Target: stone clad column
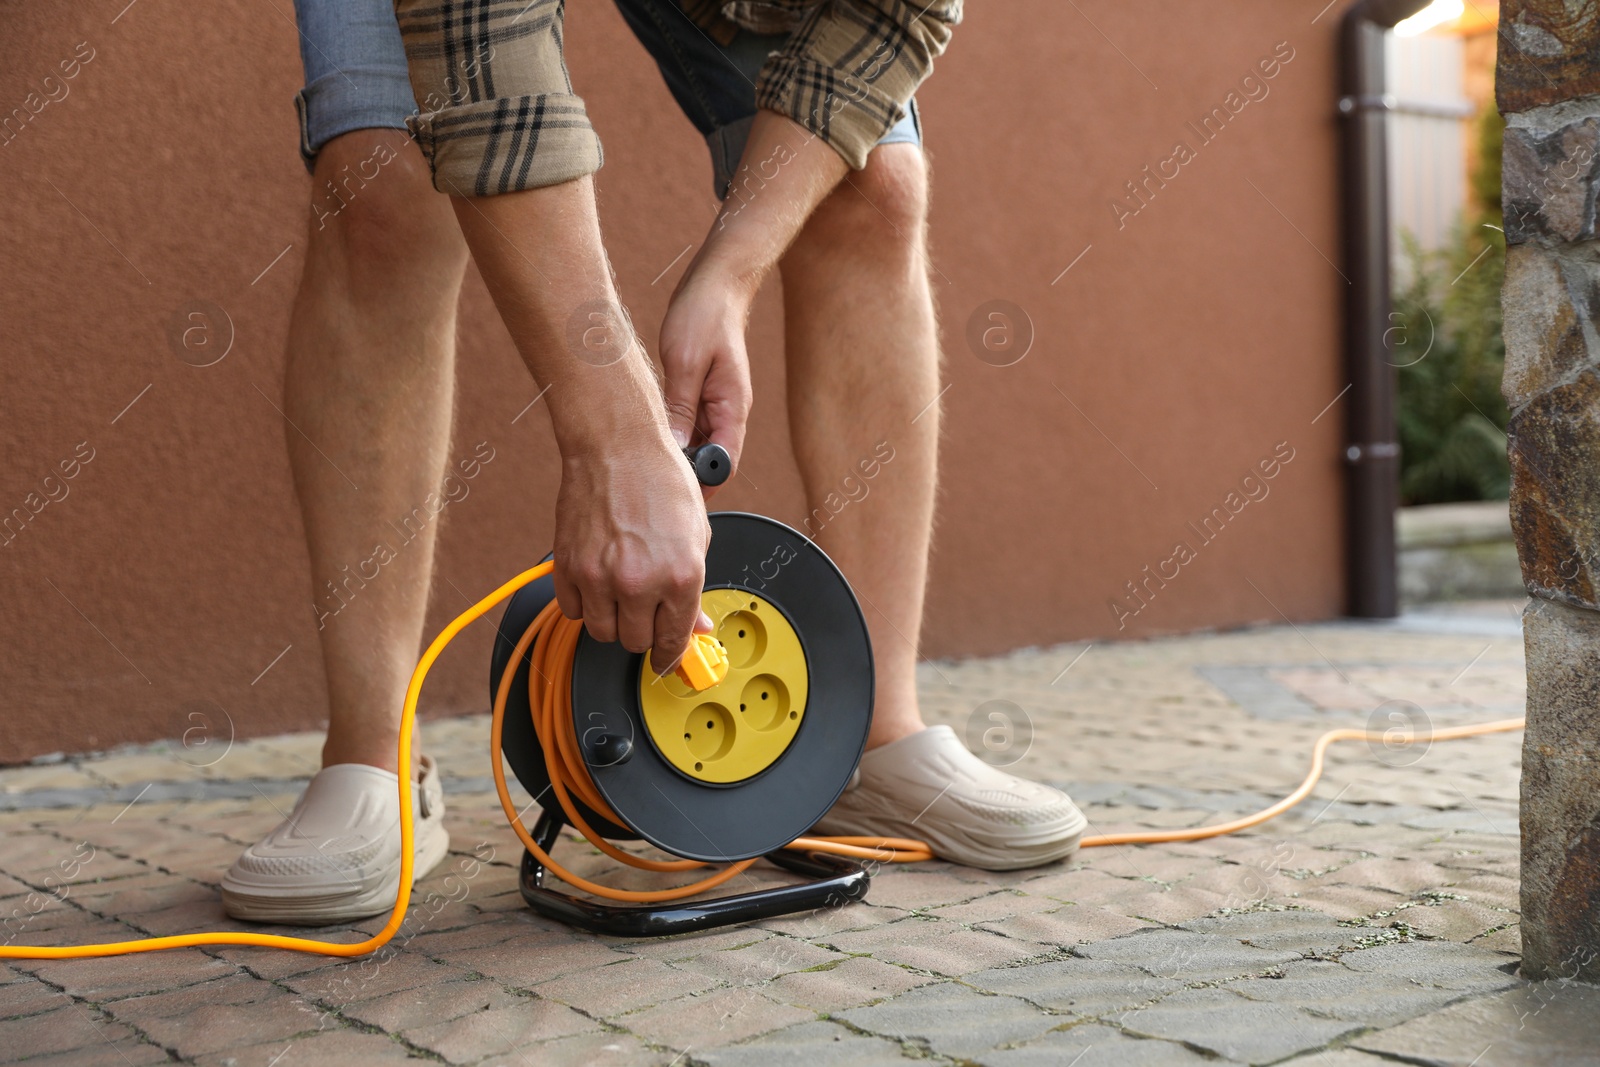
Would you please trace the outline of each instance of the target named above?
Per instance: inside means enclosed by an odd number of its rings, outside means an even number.
[[[1496,99],[1506,122],[1502,187],[1508,259],[1503,294],[1506,363],[1503,390],[1512,411],[1509,433],[1512,520],[1524,579],[1532,600],[1524,614],[1528,691],[1521,792],[1523,974],[1530,978],[1600,978],[1600,329],[1600,242],[1596,236],[1596,201],[1600,186],[1600,15],[1594,3],[1564,0],[1503,0],[1501,7]]]

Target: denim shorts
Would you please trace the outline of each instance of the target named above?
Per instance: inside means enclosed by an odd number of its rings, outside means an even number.
[[[417,113],[392,0],[294,0],[306,85],[296,96],[303,159],[310,170],[321,147],[337,136],[362,128],[406,129],[406,119]],[[783,45],[786,36],[738,31],[726,47],[715,42],[686,17],[674,0],[616,0],[622,16],[657,64],[678,105],[706,140],[712,159],[716,195],[724,197],[739,162],[755,112],[755,79],[769,54]],[[879,142],[921,144],[920,122],[914,100],[903,117]]]

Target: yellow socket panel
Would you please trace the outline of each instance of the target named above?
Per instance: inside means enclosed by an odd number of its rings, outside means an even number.
[[[711,783],[730,784],[746,780],[767,768],[787,749],[803,721],[808,693],[806,657],[796,632],[778,608],[756,594],[736,589],[715,589],[702,593],[702,608],[714,623],[714,635],[723,643],[729,658],[729,672],[719,684],[697,693],[674,674],[658,677],[648,664],[641,671],[639,693],[644,723],[658,751],[675,767],[692,778]]]

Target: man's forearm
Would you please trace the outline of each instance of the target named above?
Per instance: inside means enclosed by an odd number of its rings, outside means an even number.
[[[483,278],[523,359],[540,386],[548,389],[547,401],[561,452],[567,458],[632,440],[665,440],[666,426],[658,383],[620,310],[602,245],[591,179],[586,177],[551,186],[491,197],[451,198],[460,224]]]
[[[696,436],[722,444],[739,463],[752,398],[744,336],[750,307],[763,279],[793,242],[813,212],[846,173],[846,163],[832,147],[789,118],[772,110],[759,110],[753,122],[740,167],[711,231],[675,292],[661,331],[660,353],[665,376],[665,401],[679,444],[687,444]]]
[[[759,110],[754,120],[743,156],[720,213],[688,274],[690,278],[714,280],[733,287],[749,299],[791,244],[814,210],[848,172],[848,166],[834,149],[788,117],[770,110]]]
[[[699,608],[710,525],[694,477],[670,436],[660,389],[616,297],[599,233],[591,178],[489,197],[454,198],[453,205],[471,251],[511,335],[535,379],[544,387],[563,465],[552,548],[556,599],[567,618],[582,619],[593,640],[618,642],[631,652],[653,651],[652,663],[667,669],[681,657],[696,624],[710,629]]]

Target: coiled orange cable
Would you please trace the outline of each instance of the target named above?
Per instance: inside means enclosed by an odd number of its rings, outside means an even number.
[[[399,774],[401,866],[397,900],[385,925],[369,939],[344,943],[245,931],[185,934],[72,946],[0,946],[0,959],[62,959],[103,957],[186,947],[219,946],[264,947],[339,957],[363,956],[384,947],[402,927],[412,891],[414,852],[410,775]],[[514,666],[535,640],[535,671],[530,672],[530,703],[534,709],[536,730],[546,720],[541,737],[553,783],[569,817],[577,814],[570,806],[570,791],[577,791],[587,804],[593,787],[577,753],[570,717],[571,654],[581,626],[547,610],[523,636],[511,661]],[[1323,734],[1316,742],[1310,771],[1295,792],[1260,812],[1229,822],[1189,829],[1100,835],[1082,839],[1081,847],[1199,840],[1248,828],[1281,814],[1308,795],[1321,775],[1326,747],[1339,740],[1387,741],[1383,733],[1340,728]],[[749,866],[750,860],[735,864],[693,885],[641,894],[596,885],[561,869],[534,843],[510,804],[500,753],[501,724],[512,671],[508,670],[497,691],[491,741],[496,788],[517,835],[550,870],[574,886],[615,899],[665,900],[690,895],[724,882]],[[452,620],[429,645],[416,666],[407,689],[398,739],[398,766],[409,769],[417,703],[424,680],[439,655],[462,630],[525,585],[550,573],[553,564],[547,562],[520,573]],[[798,838],[788,848],[821,849],[862,858],[904,860],[926,858],[926,844],[904,840],[853,837],[825,839]],[[1523,719],[1508,719],[1473,726],[1457,727],[1405,739],[1406,744],[1477,736],[1522,728]],[[586,831],[597,847],[631,865],[657,870],[678,870],[701,866],[697,861],[653,861],[626,853]],[[590,805],[597,813],[612,817],[604,803]],[[543,679],[543,691],[535,698],[533,677]]]
[[[700,881],[661,890],[622,890],[592,882],[560,866],[537,843],[521,821],[506,782],[501,746],[505,708],[517,667],[532,645],[531,669],[528,674],[528,695],[535,734],[540,740],[551,788],[568,822],[602,853],[626,865],[657,872],[681,871],[707,866],[696,860],[655,861],[618,848],[591,827],[573,803],[574,794],[593,812],[618,825],[627,824],[613,812],[595,787],[580,754],[571,708],[571,681],[573,657],[583,623],[565,618],[554,600],[543,609],[518,640],[499,683],[493,706],[490,747],[491,767],[502,808],[518,837],[539,862],[563,881],[594,895],[618,901],[649,903],[684,899],[718,886],[747,869],[755,860],[739,861]],[[786,847],[892,862],[911,862],[932,859],[932,852],[924,842],[890,838],[802,838]]]

